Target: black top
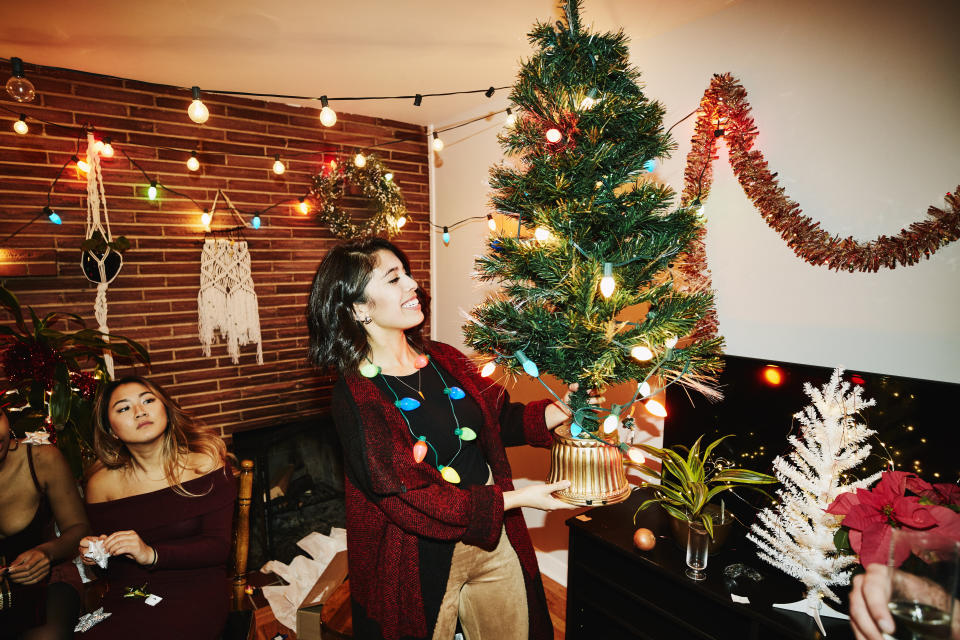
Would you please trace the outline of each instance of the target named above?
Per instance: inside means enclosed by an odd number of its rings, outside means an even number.
[[[457,380],[440,366],[431,363],[416,373],[406,376],[378,375],[371,380],[392,404],[395,400],[394,392],[401,399],[408,396],[420,402],[421,406],[416,409],[402,412],[406,417],[415,436],[410,435],[411,457],[417,436],[425,435],[428,443],[436,449],[436,455],[430,447],[422,464],[451,466],[461,478],[460,487],[485,484],[489,476],[489,469],[481,448],[476,439],[460,441],[454,432],[458,421],[461,428],[470,428],[479,436],[483,418],[480,408],[469,395],[459,400],[452,400],[444,393],[444,378],[451,387],[458,386]],[[418,388],[422,393],[422,399],[417,392]],[[442,374],[443,378],[437,373],[438,368]]]

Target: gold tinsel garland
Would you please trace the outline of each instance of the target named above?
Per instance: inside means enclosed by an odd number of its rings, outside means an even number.
[[[733,170],[742,187],[768,224],[775,229],[797,255],[811,264],[837,270],[875,272],[882,267],[893,269],[899,264],[913,265],[960,237],[960,186],[946,194],[947,210],[931,206],[927,212],[929,218],[912,224],[894,237],[881,236],[875,240],[860,242],[852,237],[842,238],[819,228],[819,223],[802,214],[799,205],[788,198],[760,152],[751,148],[758,133],[746,96],[746,91],[732,75],[728,73],[714,76],[702,99],[691,150],[687,158],[682,202],[687,206],[706,199],[712,179],[712,164],[718,137],[726,139]],[[709,287],[709,273],[706,268],[705,253],[691,252],[691,262],[702,260],[699,266]]]

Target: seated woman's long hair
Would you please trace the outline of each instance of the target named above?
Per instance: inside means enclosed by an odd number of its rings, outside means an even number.
[[[94,430],[94,450],[100,464],[110,469],[116,469],[136,464],[125,444],[113,434],[109,420],[109,401],[112,394],[120,385],[138,383],[144,386],[161,401],[167,415],[167,427],[162,437],[162,458],[165,477],[177,493],[186,496],[195,496],[182,487],[181,472],[186,466],[186,456],[191,453],[203,453],[219,464],[224,464],[227,459],[226,447],[222,438],[183,411],[177,403],[162,387],[146,378],[138,376],[128,376],[105,384],[98,393],[93,406]]]

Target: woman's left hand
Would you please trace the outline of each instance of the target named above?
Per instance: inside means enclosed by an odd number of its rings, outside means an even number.
[[[579,388],[578,382],[569,385],[567,393],[563,396],[563,404],[555,401],[547,406],[545,410],[545,421],[548,429],[552,430],[559,426],[572,417],[569,408],[571,393],[576,392]],[[598,405],[605,401],[605,397],[597,395],[596,390],[589,390],[588,395],[588,404],[593,405]]]
[[[130,530],[128,531],[118,531],[108,536],[104,542],[104,548],[110,555],[115,556],[123,555],[132,559],[140,565],[152,565],[156,557],[155,550],[151,547],[143,542],[139,535],[134,531]]]
[[[49,574],[51,565],[50,557],[43,551],[38,548],[34,548],[21,553],[8,567],[7,573],[11,581],[19,584],[30,585],[40,582]]]

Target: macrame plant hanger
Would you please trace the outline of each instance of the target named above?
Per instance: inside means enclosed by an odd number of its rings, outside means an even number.
[[[258,303],[254,287],[248,246],[242,231],[246,225],[239,213],[226,194],[218,189],[210,213],[210,224],[212,225],[218,199],[221,195],[240,225],[226,230],[209,231],[204,241],[201,257],[201,281],[198,296],[198,332],[204,355],[210,356],[212,344],[217,341],[217,332],[226,342],[227,350],[233,364],[239,364],[240,347],[252,342],[257,344],[257,364],[263,364],[262,343],[259,319]],[[217,236],[226,232],[230,237]]]
[[[85,238],[90,239],[98,231],[106,243],[112,242],[99,154],[93,133],[88,130],[86,158],[90,168],[87,174],[87,213]],[[118,274],[122,265],[121,254],[106,246],[102,254],[94,250],[84,251],[81,258],[81,266],[86,277],[97,284],[97,291],[94,308],[99,331],[103,333],[105,341],[109,341],[109,329],[107,323],[107,290],[110,283]],[[114,375],[114,363],[110,351],[104,351],[103,356],[105,368],[111,379]]]

